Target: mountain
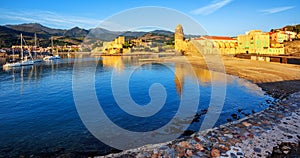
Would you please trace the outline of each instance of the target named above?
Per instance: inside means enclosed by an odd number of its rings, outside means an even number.
[[[17,34],[19,34],[19,31],[14,30],[3,26],[0,26],[0,47],[10,46],[12,42],[14,43],[18,42],[16,41],[17,39]]]
[[[89,30],[89,33],[86,38],[91,39],[96,39],[106,41],[110,41],[114,39],[121,34],[122,34],[122,32],[112,31],[107,30],[102,28],[94,28]]]
[[[88,30],[82,29],[78,27],[75,27],[69,30],[66,30],[64,34],[63,35],[67,37],[86,37],[89,32]]]
[[[174,32],[163,30],[153,30],[155,31],[151,31],[151,33],[162,35],[173,36],[174,34]]]
[[[64,34],[65,30],[61,29],[57,29],[49,28],[40,24],[36,23],[28,23],[28,24],[10,25],[5,25],[5,27],[22,32],[33,33],[33,34],[35,33],[40,36],[62,36]]]
[[[34,34],[36,33],[38,40],[39,46],[46,47],[50,45],[50,38],[53,37],[54,45],[75,45],[80,44],[84,41],[90,44],[100,40],[101,41],[111,41],[117,37],[121,35],[126,37],[126,39],[138,38],[142,38],[144,39],[149,38],[160,41],[165,40],[163,39],[169,40],[173,38],[173,32],[164,30],[155,30],[150,32],[136,31],[111,31],[106,29],[100,28],[94,28],[87,30],[82,28],[76,27],[69,29],[60,29],[50,28],[37,23],[25,23],[27,24],[12,25],[8,25],[0,26],[0,48],[5,47],[10,47],[13,45],[20,45],[20,34],[22,33],[24,38],[26,41],[27,45],[34,45]]]
[[[155,31],[151,31],[137,38],[143,41],[150,41],[160,43],[172,44],[174,40],[174,33],[170,31],[160,30],[153,30]]]
[[[101,40],[107,41],[111,41],[117,37],[119,36],[123,36],[127,37],[127,39],[140,37],[141,36],[145,35],[148,32],[136,31],[111,31],[101,28],[93,28],[95,29],[91,29],[87,38],[97,38]]]
[[[140,31],[141,32],[137,31],[127,31],[125,32],[124,32],[120,35],[127,37],[139,37],[144,35],[148,32],[144,32]]]
[[[20,43],[20,34],[22,33],[27,45],[33,45],[34,43],[34,34],[36,33],[38,40],[38,42],[39,46],[46,47],[50,45],[50,38],[55,36],[54,40],[54,44],[59,45],[65,45],[65,44],[69,45],[78,44],[82,43],[83,39],[87,35],[89,31],[87,30],[76,27],[73,28],[68,30],[50,28],[37,23],[26,23],[28,24],[10,25],[0,26],[0,48],[3,47],[10,47],[13,45],[19,45]]]

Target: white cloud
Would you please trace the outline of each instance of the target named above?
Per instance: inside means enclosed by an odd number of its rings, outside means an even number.
[[[193,14],[195,14],[200,15],[198,14],[204,15],[208,15],[215,12],[216,11],[225,6],[234,0],[222,0],[220,1],[216,1],[213,3],[209,5],[199,8],[190,12]]]
[[[83,17],[78,17],[65,15],[61,15],[53,12],[47,11],[40,11],[34,10],[36,11],[28,10],[20,10],[22,11],[16,10],[6,10],[0,9],[1,13],[0,19],[2,19],[8,21],[18,21],[19,23],[26,22],[30,23],[34,22],[39,23],[46,25],[60,27],[68,28],[72,27],[77,26],[84,28],[88,28],[95,27],[101,22],[101,21],[102,20]]]
[[[283,7],[280,7],[268,9],[262,10],[260,11],[263,12],[267,14],[272,14],[285,11],[288,10],[292,9],[296,6],[287,6]]]

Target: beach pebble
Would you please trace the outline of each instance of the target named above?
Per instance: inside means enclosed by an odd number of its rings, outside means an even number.
[[[212,149],[211,154],[212,157],[220,157],[220,151],[217,149]]]

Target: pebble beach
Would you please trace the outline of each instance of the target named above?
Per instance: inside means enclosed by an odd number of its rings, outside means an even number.
[[[300,128],[300,94],[297,79],[300,78],[299,66],[291,65],[283,65],[279,64],[246,60],[239,60],[226,58],[224,62],[226,73],[238,76],[257,84],[268,94],[278,99],[272,106],[258,113],[253,114],[242,119],[225,124],[215,128],[192,134],[191,136],[159,144],[150,144],[139,148],[123,151],[119,153],[102,156],[106,158],[113,157],[150,157],[154,158],[163,157],[167,158],[180,157],[229,157],[234,158],[279,157],[300,157],[299,152]],[[241,70],[243,66],[254,72],[253,75]],[[276,65],[278,73],[271,71],[267,68]],[[286,70],[295,72],[284,76],[281,72]],[[192,61],[190,62],[200,67],[206,67],[200,63],[199,65]],[[240,63],[238,66],[232,66],[233,61]],[[257,73],[258,66],[261,76]],[[290,83],[290,80],[295,80],[294,83]]]
[[[120,153],[102,156],[106,158],[111,157],[150,157],[154,158],[161,157],[169,158],[176,157],[224,157],[240,158],[244,157],[248,158],[265,157],[277,157],[291,156],[298,157],[297,151],[296,151],[300,137],[300,92],[293,94],[265,110],[234,122],[228,123],[215,128],[196,133],[187,138],[172,141],[160,144],[152,145],[148,145],[135,149],[124,151]]]

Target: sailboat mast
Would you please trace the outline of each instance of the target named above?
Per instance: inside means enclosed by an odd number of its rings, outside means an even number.
[[[23,61],[23,41],[22,32],[20,36],[21,36],[21,58]]]
[[[36,32],[34,35],[35,47],[36,49],[37,45],[37,37]]]
[[[53,55],[53,37],[51,37],[51,48],[52,52],[51,52]]]
[[[37,46],[37,37],[35,32],[34,36],[34,40],[35,44],[34,49],[35,57],[37,60],[37,50],[36,52]]]
[[[14,49],[12,47],[13,58],[13,62],[15,62],[15,58]]]

